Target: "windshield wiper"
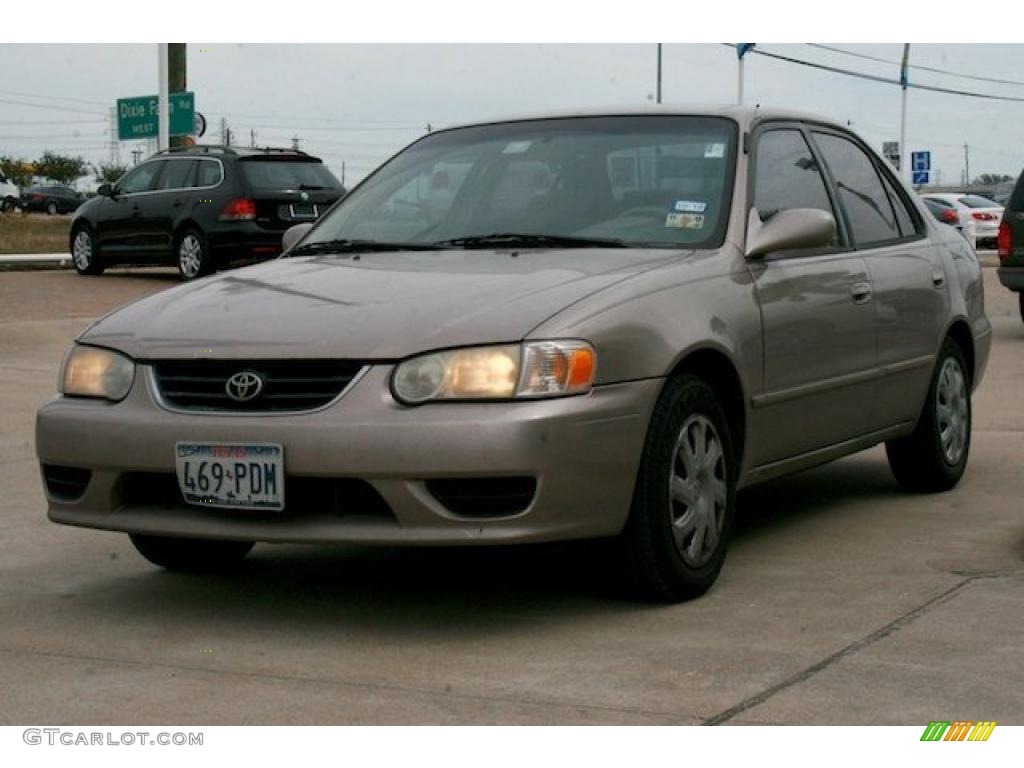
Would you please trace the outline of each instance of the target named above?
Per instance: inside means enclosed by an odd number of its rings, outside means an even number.
[[[314,185],[300,184],[297,189],[304,190],[321,190],[328,189],[328,187],[320,185]]]
[[[363,239],[335,239],[326,241],[320,241],[303,244],[288,252],[286,256],[293,256],[330,253],[383,252],[394,251],[412,251],[439,250],[439,247],[432,244],[424,244],[393,242],[386,242]]]
[[[536,247],[540,248],[553,247],[578,248],[591,247],[616,248],[629,247],[623,240],[612,238],[594,238],[557,235],[518,233],[508,232],[455,238],[434,242],[433,246],[446,247],[479,248],[502,247]]]

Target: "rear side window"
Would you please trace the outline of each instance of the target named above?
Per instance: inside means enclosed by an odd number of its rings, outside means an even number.
[[[194,164],[193,160],[167,160],[164,171],[159,178],[156,188],[160,190],[165,190],[178,189],[187,186],[187,181]]]
[[[900,231],[902,237],[906,238],[915,237],[918,233],[914,220],[902,197],[898,192],[893,183],[883,171],[882,176],[882,181],[889,196],[892,204]]]
[[[756,153],[755,186],[753,200],[763,222],[779,211],[798,208],[811,208],[823,210],[836,216],[819,168],[801,132],[794,129],[777,129],[762,133],[758,143]]]
[[[322,163],[318,162],[268,159],[269,160],[246,160],[239,163],[245,180],[250,187],[257,190],[317,190],[321,189],[340,190],[341,184]]]
[[[959,198],[959,202],[969,208],[990,208],[999,206],[994,200],[974,195],[967,195]]]
[[[815,133],[814,137],[832,174],[840,201],[847,214],[854,239],[858,245],[865,246],[901,239],[900,231],[892,205],[879,177],[876,168],[866,153],[850,140],[831,134]]]
[[[191,186],[196,187],[210,187],[218,185],[222,178],[222,173],[220,164],[216,160],[199,159],[197,163],[196,171],[192,178]]]

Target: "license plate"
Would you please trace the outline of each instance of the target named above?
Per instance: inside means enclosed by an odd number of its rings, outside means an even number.
[[[180,443],[175,445],[177,478],[185,502],[201,506],[239,509],[281,511],[284,507],[284,480],[283,447],[276,444]]]
[[[316,206],[313,204],[293,204],[289,206],[292,219],[301,218],[316,218],[318,213]]]

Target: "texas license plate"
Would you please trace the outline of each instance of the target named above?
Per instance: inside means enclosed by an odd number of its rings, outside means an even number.
[[[284,480],[283,447],[277,444],[246,444],[177,442],[175,448],[177,477],[182,494],[186,502],[201,506],[240,509],[281,511],[284,507]]]

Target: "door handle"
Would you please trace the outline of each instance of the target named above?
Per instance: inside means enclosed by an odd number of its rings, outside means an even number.
[[[938,272],[934,272],[932,275],[932,279],[933,287],[937,288],[942,288],[945,284],[945,277],[944,273]]]
[[[183,202],[179,199],[175,199],[172,203],[172,207],[181,207]]]
[[[871,300],[872,294],[872,289],[870,284],[866,282],[860,282],[852,285],[851,288],[851,296],[854,303],[858,304],[862,304]]]

